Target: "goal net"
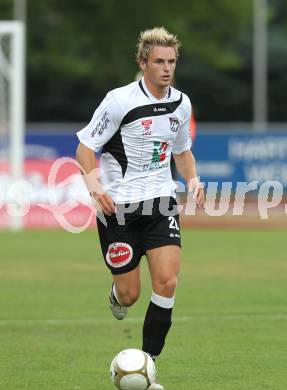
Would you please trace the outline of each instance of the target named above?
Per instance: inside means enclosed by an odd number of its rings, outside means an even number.
[[[0,174],[7,171],[11,185],[22,179],[23,173],[24,151],[24,93],[25,45],[24,35],[25,29],[23,22],[17,21],[9,22],[11,21],[4,22],[0,21],[0,168]],[[16,215],[11,215],[10,226],[13,230],[17,230],[21,228],[22,224],[22,218]],[[5,200],[5,195],[1,194],[1,198]]]

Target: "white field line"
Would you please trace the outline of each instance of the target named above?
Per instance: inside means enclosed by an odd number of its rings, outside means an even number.
[[[98,325],[105,324],[116,323],[116,320],[112,317],[107,318],[59,318],[41,319],[37,318],[33,319],[0,319],[0,326],[5,326],[9,325],[16,326],[23,326],[46,325],[82,325],[87,324]],[[177,316],[173,317],[173,322],[188,322],[200,320],[232,321],[264,320],[265,321],[287,321],[287,313],[283,313],[281,314],[251,314],[225,315],[227,314],[219,315],[205,315],[183,316]],[[133,323],[142,323],[144,319],[143,317],[132,317],[124,319],[124,322]]]

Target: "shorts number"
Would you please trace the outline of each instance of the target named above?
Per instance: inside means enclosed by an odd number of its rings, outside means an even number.
[[[169,227],[171,229],[175,229],[179,231],[179,226],[175,218],[171,216],[168,218],[170,222]]]

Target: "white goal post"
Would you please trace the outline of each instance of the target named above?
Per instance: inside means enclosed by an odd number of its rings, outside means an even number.
[[[7,91],[8,98],[7,109],[7,130],[6,128],[8,143],[8,160],[12,182],[15,183],[23,178],[24,153],[25,115],[25,24],[21,21],[0,21],[0,69],[1,77],[8,86]],[[10,226],[12,230],[18,230],[22,228],[22,218],[17,216],[12,216]],[[9,47],[8,56],[2,46],[2,40],[9,38]]]

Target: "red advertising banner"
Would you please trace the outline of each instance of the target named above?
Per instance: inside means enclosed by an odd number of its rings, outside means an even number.
[[[0,228],[8,228],[11,220],[14,214],[23,218],[23,226],[26,228],[63,228],[67,230],[77,232],[95,225],[95,210],[90,201],[90,197],[82,179],[77,162],[71,158],[62,158],[55,160],[26,160],[24,167],[24,175],[23,180],[13,183],[7,163],[0,162]]]

